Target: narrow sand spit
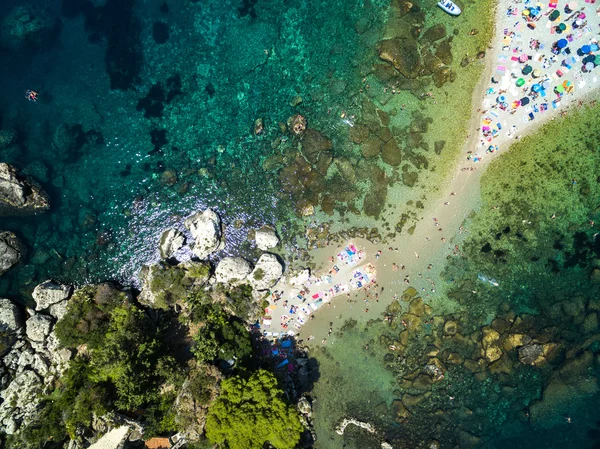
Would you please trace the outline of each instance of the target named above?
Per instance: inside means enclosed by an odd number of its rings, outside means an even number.
[[[485,61],[486,67],[473,96],[473,103],[468,136],[453,175],[435,198],[429,200],[413,235],[401,235],[384,245],[375,246],[364,240],[353,240],[357,248],[364,251],[364,257],[355,267],[370,263],[375,267],[377,287],[370,288],[370,298],[364,291],[344,293],[321,305],[312,319],[305,315],[306,323],[299,329],[293,326],[299,315],[289,313],[290,307],[296,305],[300,311],[314,301],[312,295],[338,283],[349,282],[348,269],[334,276],[332,285],[308,285],[305,303],[297,297],[298,289],[280,282],[275,289],[283,294],[270,313],[272,319],[270,327],[263,330],[277,334],[290,331],[302,338],[314,336],[313,344],[335,344],[335,336],[327,334],[332,321],[334,329],[350,318],[364,321],[378,317],[395,296],[410,286],[415,287],[428,304],[438,313],[444,313],[449,305],[441,301],[444,286],[439,276],[448,258],[459,254],[462,240],[469,231],[462,226],[470,213],[480,208],[479,183],[482,175],[491,160],[506,151],[514,140],[533,132],[545,122],[567,112],[568,107],[578,107],[585,101],[594,101],[599,83],[600,67],[587,72],[582,70],[584,54],[578,56],[577,52],[584,45],[592,45],[598,37],[600,13],[592,3],[569,2],[571,13],[564,13],[567,2],[561,1],[555,6],[502,0],[498,3],[495,35]],[[329,247],[311,252],[313,260],[324,268],[315,275],[326,274],[338,261],[335,255],[344,248]],[[513,104],[513,100],[532,92],[532,86],[543,80],[548,81],[544,97],[534,95],[529,105]],[[572,54],[552,53],[553,44],[570,35],[572,39],[568,45]],[[539,7],[538,20],[528,21],[522,14],[523,8]],[[524,66],[529,64],[537,69],[536,78],[522,74]],[[568,79],[573,87],[559,94],[554,92],[555,87],[563,84]],[[550,106],[541,113],[540,105],[557,99],[556,108]],[[569,57],[580,58],[569,68],[561,62]],[[282,315],[287,315],[291,321],[285,330],[280,325]],[[497,98],[502,94],[509,108],[503,111]],[[559,35],[551,30],[565,22],[566,29]],[[555,9],[561,16],[554,20],[549,19]],[[524,54],[533,57],[521,63],[519,57]],[[532,38],[540,48],[528,48]],[[526,84],[517,88],[516,82],[522,77]],[[576,20],[582,20],[577,29],[572,28]],[[493,134],[482,126],[495,127]],[[531,111],[535,119],[525,121]],[[505,68],[504,74],[498,71],[499,64]],[[553,56],[555,63],[545,62]],[[486,117],[494,119],[485,125]],[[485,151],[493,144],[493,152]],[[334,263],[329,262],[332,255],[335,259]],[[555,74],[559,69],[563,76]],[[287,307],[282,306],[287,299]]]

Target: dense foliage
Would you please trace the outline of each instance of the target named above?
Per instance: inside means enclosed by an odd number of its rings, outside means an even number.
[[[197,360],[204,362],[227,361],[237,361],[244,362],[249,358],[252,353],[252,347],[249,333],[242,321],[235,317],[227,315],[219,305],[212,305],[205,308],[206,312],[203,318],[203,324],[194,336],[194,345],[192,350]]]
[[[296,411],[282,400],[282,391],[278,388],[276,379],[272,374],[264,370],[259,370],[246,379],[238,375],[223,381],[221,385],[221,394],[209,410],[206,423],[206,435],[209,440],[230,449],[262,449],[267,442],[277,449],[293,449],[298,442],[303,429]]]
[[[17,448],[43,448],[50,442],[59,444],[68,438],[81,439],[92,426],[94,418],[112,412],[141,415],[145,438],[185,431],[188,441],[199,447],[211,447],[204,434],[205,420],[210,412],[212,440],[216,442],[227,441],[228,447],[263,447],[258,442],[269,442],[277,448],[294,447],[301,429],[296,413],[283,402],[275,378],[262,370],[247,379],[237,376],[224,381],[224,395],[218,400],[220,382],[223,376],[218,367],[226,367],[229,374],[243,372],[251,366],[252,346],[246,323],[259,308],[248,285],[230,287],[219,284],[207,288],[206,283],[210,270],[208,266],[194,261],[174,267],[165,264],[152,268],[150,290],[160,298],[157,311],[143,308],[127,293],[111,284],[92,285],[77,290],[69,302],[66,314],[54,327],[61,346],[72,349],[75,355],[66,371],[56,383],[52,392],[41,400],[40,412],[36,420],[8,439],[8,445]],[[236,403],[240,408],[231,418],[231,428],[225,428],[223,418]],[[177,304],[180,314],[174,314],[170,304]],[[242,443],[248,434],[255,434],[249,442]],[[237,432],[239,440],[232,439]]]

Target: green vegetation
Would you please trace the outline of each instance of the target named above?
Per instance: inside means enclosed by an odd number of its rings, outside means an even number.
[[[132,299],[131,295],[110,284],[87,286],[77,291],[69,302],[66,314],[54,327],[61,346],[75,350],[77,354],[50,394],[41,400],[40,412],[36,420],[8,439],[8,446],[18,448],[42,448],[50,441],[59,443],[69,438],[76,439],[89,432],[94,418],[112,412],[141,414],[145,438],[185,431],[189,441],[199,448],[210,446],[204,435],[205,420],[219,393],[219,384],[223,376],[217,367],[229,362],[228,374],[235,374],[249,368],[252,355],[252,344],[246,322],[253,320],[259,307],[254,301],[251,287],[247,285],[232,287],[219,284],[212,287],[205,286],[211,268],[205,264],[189,262],[180,266],[161,265],[151,268],[151,289],[160,299],[156,307],[164,310],[149,312]],[[244,388],[244,404],[256,403],[259,408],[247,416],[254,416],[266,430],[257,434],[278,448],[292,447],[301,429],[297,415],[282,402],[274,377],[264,372],[259,372],[246,380],[236,377],[224,382],[229,390],[212,415],[214,420],[233,400],[236,389]],[[213,425],[214,435],[230,432]],[[178,317],[170,305],[176,303],[180,312]]]
[[[249,358],[252,353],[252,348],[249,334],[243,322],[237,318],[232,316],[228,316],[218,305],[210,305],[204,317],[204,322],[194,337],[194,344],[192,351],[198,361],[203,362],[229,361],[234,360],[243,363]]]
[[[303,428],[299,420],[297,412],[282,400],[283,392],[278,388],[276,379],[272,374],[263,370],[255,372],[248,380],[238,376],[223,381],[221,385],[221,394],[209,410],[206,422],[206,436],[212,442],[231,449],[261,449],[267,443],[277,449],[293,449],[299,441]]]
[[[265,274],[263,269],[259,268],[257,268],[254,273],[253,276],[255,280],[259,281],[263,279]]]

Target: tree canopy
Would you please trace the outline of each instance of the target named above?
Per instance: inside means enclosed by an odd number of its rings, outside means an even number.
[[[260,449],[267,443],[278,449],[293,449],[299,441],[303,429],[297,411],[282,400],[282,393],[273,374],[263,370],[259,370],[246,379],[240,376],[235,376],[223,381],[221,385],[221,394],[211,407],[208,414],[205,428],[207,438],[212,442],[229,449]]]

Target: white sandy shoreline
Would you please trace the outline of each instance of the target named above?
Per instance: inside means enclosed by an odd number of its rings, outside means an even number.
[[[364,292],[351,292],[350,299],[345,292],[318,309],[312,320],[307,318],[300,331],[295,328],[281,329],[279,325],[281,316],[289,313],[289,306],[304,304],[292,292],[297,292],[284,283],[277,285],[275,289],[283,292],[282,300],[273,311],[271,328],[265,330],[276,333],[291,331],[303,338],[314,336],[313,344],[320,344],[324,338],[327,344],[335,344],[335,334],[329,335],[330,321],[334,329],[350,318],[363,322],[380,316],[390,302],[409,286],[415,287],[436,313],[447,313],[448,304],[440,301],[444,287],[439,275],[448,260],[457,250],[469,229],[461,229],[470,213],[480,207],[479,183],[482,174],[494,158],[507,151],[514,139],[533,132],[544,123],[555,118],[570,106],[578,106],[580,102],[592,100],[599,84],[593,79],[600,76],[600,67],[585,75],[586,84],[581,87],[576,86],[572,93],[561,98],[559,107],[535,114],[534,121],[523,122],[523,112],[500,114],[497,118],[504,130],[482,147],[482,110],[490,109],[490,100],[495,101],[496,95],[488,92],[500,56],[506,51],[504,30],[522,21],[521,16],[507,16],[506,12],[509,7],[523,7],[525,3],[503,0],[498,3],[496,11],[496,31],[485,60],[486,68],[473,94],[471,118],[468,127],[470,131],[453,174],[435,197],[428,200],[420,221],[413,235],[400,235],[387,243],[376,246],[365,240],[356,239],[351,242],[364,251],[367,257],[361,263],[372,263],[376,270],[377,288],[371,290],[380,292],[378,300],[367,298]],[[582,2],[577,10],[583,10],[593,31],[570,44],[574,53],[578,46],[598,37],[600,18],[593,4]],[[544,17],[536,22],[535,31],[526,27],[520,40],[538,39],[548,50],[558,38],[549,32]],[[328,259],[344,248],[341,246],[310,251],[313,261],[327,270],[333,265]],[[509,71],[521,70],[522,64],[518,63],[505,74],[509,83],[514,80]],[[485,148],[492,143],[498,146],[499,151],[485,154]],[[552,10],[547,3],[540,8],[542,15]],[[481,155],[481,161],[466,160],[469,155]],[[517,126],[517,133],[507,134],[513,125]],[[283,310],[281,303],[288,299],[288,310]],[[392,265],[405,266],[404,270],[393,270]],[[563,1],[557,5],[561,12],[567,3]],[[378,259],[374,257],[378,250],[383,251]],[[308,285],[311,295],[315,288]],[[531,79],[529,86],[538,79]],[[547,96],[556,94],[547,92]]]

